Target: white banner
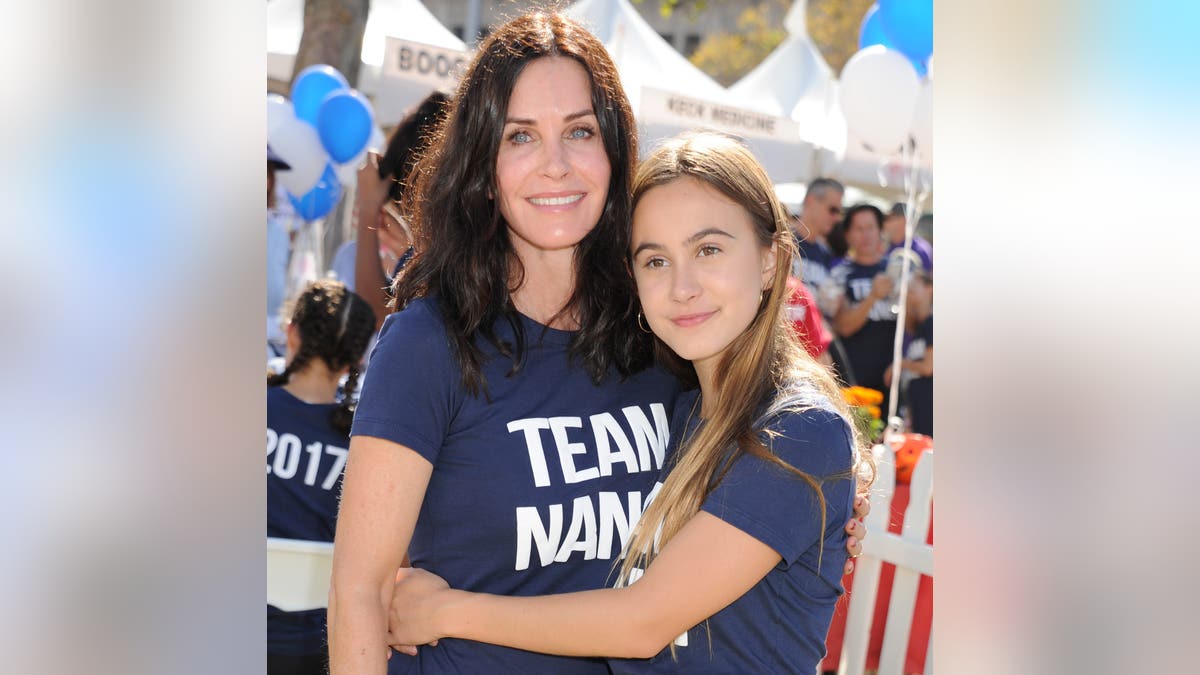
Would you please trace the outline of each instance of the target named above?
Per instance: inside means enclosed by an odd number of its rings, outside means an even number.
[[[385,77],[394,77],[427,84],[432,88],[440,89],[446,92],[452,92],[456,87],[459,75],[465,67],[468,57],[466,52],[396,38],[388,36],[386,40],[384,59],[381,75]]]
[[[685,127],[708,127],[741,137],[794,142],[800,141],[799,125],[790,119],[668,92],[643,86],[641,96],[639,121],[654,124],[675,125]]]

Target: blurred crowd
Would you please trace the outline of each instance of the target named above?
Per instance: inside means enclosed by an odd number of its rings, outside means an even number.
[[[904,247],[908,222],[905,204],[895,203],[887,213],[867,202],[844,207],[845,187],[836,180],[818,177],[809,183],[802,203],[788,205],[800,254],[794,264],[793,277],[799,280],[790,310],[811,351],[836,371],[846,385],[865,387],[883,393],[882,411],[888,410],[893,369],[894,341],[900,316],[900,293],[904,261],[908,258],[909,272],[901,351],[898,413],[905,421],[905,430],[932,437],[933,334],[932,329],[933,258],[931,241],[914,233],[909,250]]]

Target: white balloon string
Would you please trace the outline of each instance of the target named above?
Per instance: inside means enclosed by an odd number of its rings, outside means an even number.
[[[898,295],[897,324],[894,337],[888,415],[887,435],[891,437],[903,433],[903,420],[897,416],[903,344],[907,312],[907,297],[911,265],[912,242],[916,225],[922,214],[920,209],[928,190],[918,190],[920,175],[919,153],[911,140],[902,147],[902,166],[908,169],[905,175],[906,206],[905,211],[906,221],[900,287]]]

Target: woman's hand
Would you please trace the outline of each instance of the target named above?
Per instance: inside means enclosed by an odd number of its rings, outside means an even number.
[[[450,588],[446,581],[431,572],[416,568],[402,568],[397,575],[388,615],[388,642],[391,647],[403,653],[415,655],[416,651],[414,645],[429,644],[433,646],[442,635],[438,634],[434,624],[435,613],[450,594]]]
[[[855,518],[851,519],[846,526],[846,532],[850,535],[847,541],[847,550],[850,558],[845,563],[844,574],[851,574],[854,569],[854,561],[862,552],[862,541],[867,533],[864,521],[870,511],[870,500],[866,495],[857,497],[854,503]]]

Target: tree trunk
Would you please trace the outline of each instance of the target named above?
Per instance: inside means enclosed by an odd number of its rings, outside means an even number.
[[[363,37],[370,7],[370,0],[305,0],[304,25],[293,71],[293,77],[307,67],[314,64],[327,64],[334,67],[344,75],[351,86],[357,88]]]

